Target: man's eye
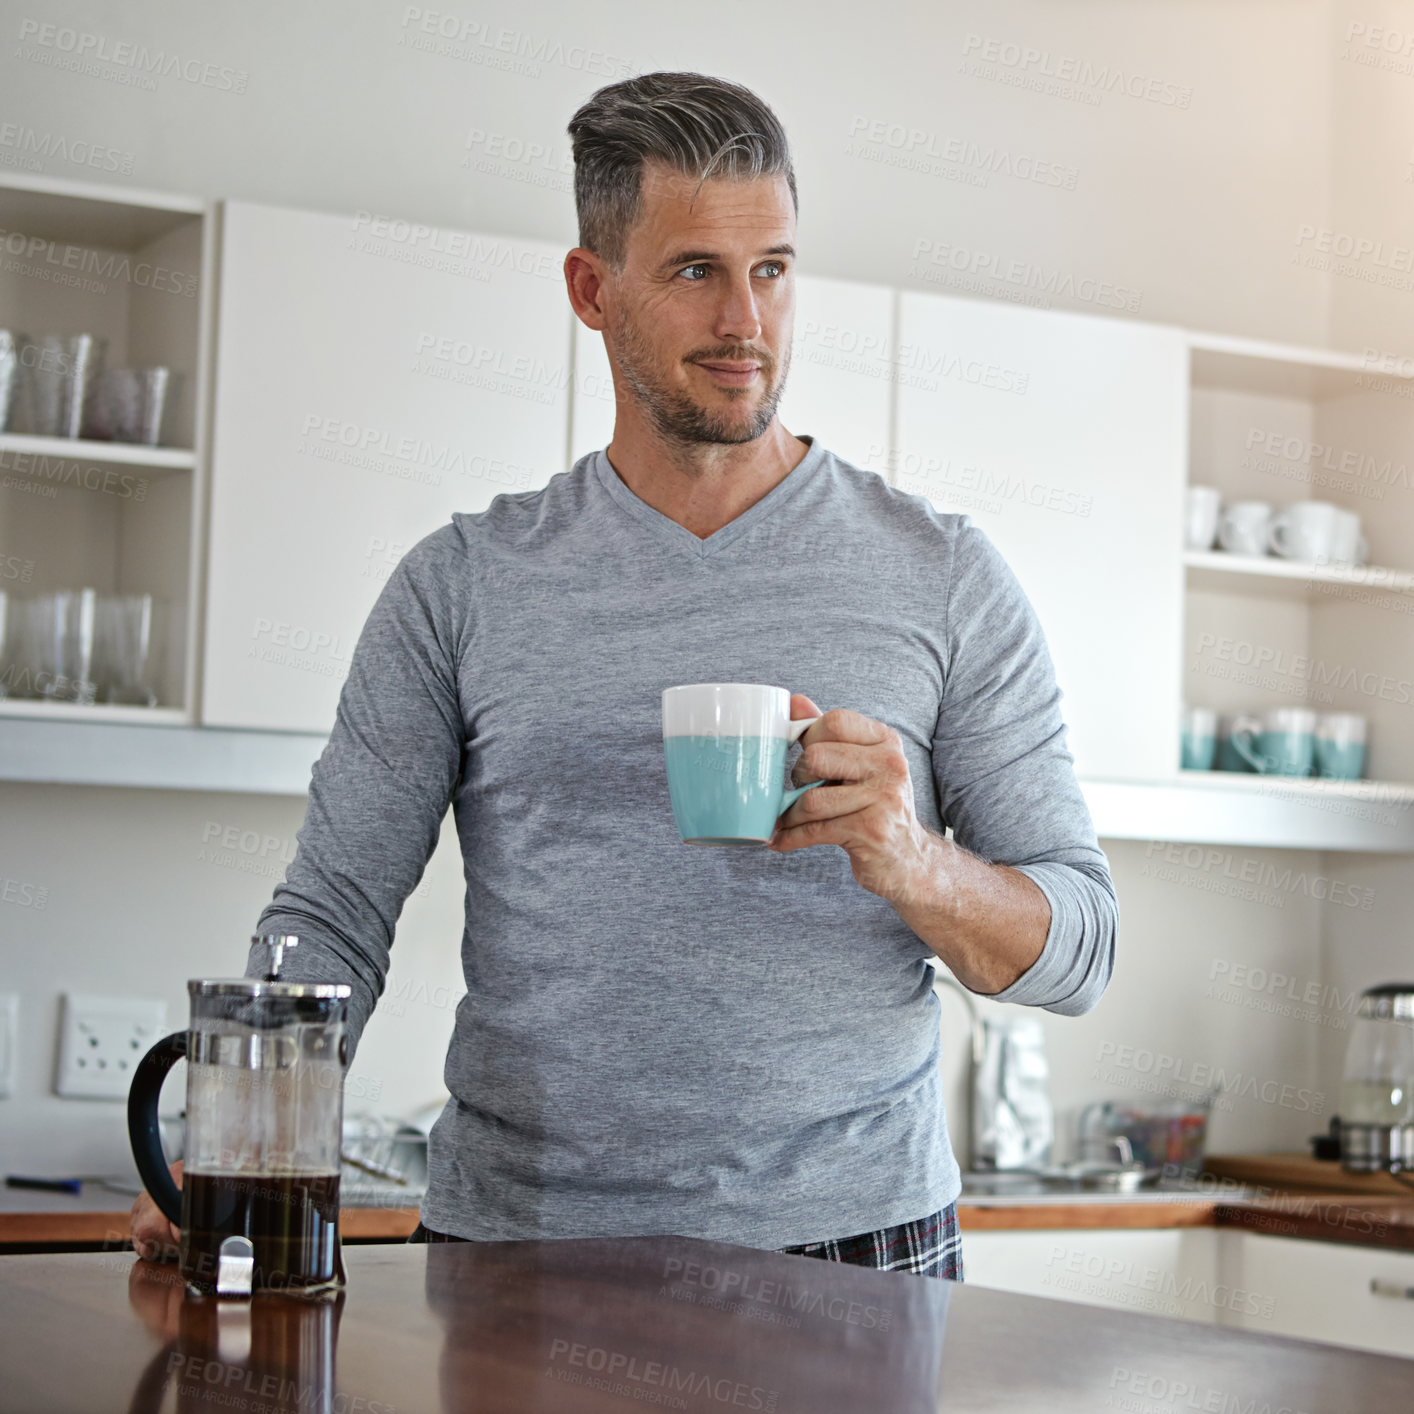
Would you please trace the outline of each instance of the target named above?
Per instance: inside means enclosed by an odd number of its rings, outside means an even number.
[[[701,271],[705,273],[708,267],[704,264],[696,264],[684,268],[679,274],[686,274],[692,271]]]
[[[783,262],[768,262],[760,268],[763,269],[770,269],[774,271],[779,275],[784,273],[785,268]]]

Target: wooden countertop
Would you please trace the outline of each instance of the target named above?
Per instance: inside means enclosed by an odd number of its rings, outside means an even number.
[[[128,1239],[131,1205],[118,1209],[0,1213],[0,1245],[33,1244],[92,1244],[119,1245]],[[354,1208],[340,1209],[340,1233],[343,1238],[357,1240],[406,1238],[415,1228],[419,1219],[419,1208]]]
[[[1260,1188],[1322,1190],[1370,1196],[1404,1197],[1414,1203],[1414,1175],[1409,1176],[1410,1182],[1386,1173],[1354,1174],[1345,1172],[1338,1162],[1317,1160],[1302,1152],[1255,1155],[1209,1155],[1202,1164],[1206,1175]]]
[[[1408,1407],[1410,1361],[1352,1350],[687,1238],[668,1236],[501,1243],[363,1246],[345,1249],[348,1285],[335,1299],[309,1301],[266,1292],[245,1303],[187,1296],[174,1269],[114,1253],[0,1257],[0,1391],[13,1414],[154,1414],[162,1408],[394,1414],[550,1410],[565,1414],[618,1414],[636,1404],[688,1411],[759,1410],[766,1414],[1020,1410],[1083,1414],[1106,1408],[1177,1407],[1179,1396],[1205,1408],[1291,1407],[1315,1414]]]
[[[959,1225],[966,1231],[1068,1228],[1085,1229],[1178,1227],[1213,1225],[1220,1204],[1214,1197],[1198,1195],[1190,1199],[1153,1201],[1138,1199],[1071,1202],[1060,1199],[1020,1203],[991,1199],[982,1204],[959,1199]],[[51,1194],[36,1195],[33,1210],[0,1211],[0,1246],[30,1244],[121,1246],[128,1238],[130,1205],[112,1206],[116,1196],[99,1191],[93,1199]],[[406,1239],[420,1220],[418,1207],[354,1207],[340,1208],[340,1236],[355,1241]],[[88,1209],[77,1205],[84,1201],[92,1203]]]
[[[1336,1164],[1318,1162],[1302,1154],[1210,1157],[1194,1193],[1184,1197],[1068,1200],[1065,1196],[1009,1202],[1003,1199],[959,1200],[959,1223],[964,1232],[1060,1229],[1137,1229],[1230,1226],[1310,1239],[1414,1250],[1414,1191],[1388,1175],[1348,1176]],[[0,1211],[0,1245],[83,1244],[121,1247],[127,1240],[130,1200],[88,1185],[81,1196],[7,1192],[9,1211]],[[417,1205],[341,1208],[340,1235],[351,1241],[396,1241],[408,1237],[420,1219]]]
[[[1345,1175],[1337,1163],[1317,1161],[1300,1153],[1251,1156],[1211,1156],[1190,1197],[1182,1200],[1067,1203],[1064,1198],[1009,1204],[992,1198],[985,1207],[959,1202],[959,1223],[963,1230],[999,1230],[1219,1226],[1307,1239],[1414,1252],[1414,1189],[1387,1174]]]

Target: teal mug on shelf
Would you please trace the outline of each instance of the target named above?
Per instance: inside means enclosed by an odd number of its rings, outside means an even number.
[[[1209,770],[1213,768],[1217,749],[1217,714],[1210,708],[1190,708],[1186,706],[1182,709],[1181,726],[1181,767],[1185,770]]]
[[[1331,713],[1322,715],[1317,721],[1315,735],[1315,759],[1317,776],[1328,779],[1359,780],[1363,775],[1366,747],[1366,719],[1357,713]]]
[[[1277,708],[1264,713],[1258,729],[1254,732],[1249,724],[1233,728],[1229,739],[1234,750],[1259,774],[1304,777],[1311,775],[1315,762],[1317,713],[1308,708]]]
[[[1241,740],[1251,746],[1263,727],[1260,718],[1247,713],[1238,713],[1220,718],[1215,764],[1216,770],[1234,773],[1252,773],[1255,769],[1248,757],[1238,750],[1237,741]]]

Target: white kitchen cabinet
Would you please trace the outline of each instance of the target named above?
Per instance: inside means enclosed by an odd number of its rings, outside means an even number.
[[[1075,1229],[963,1232],[964,1278],[971,1285],[1258,1331],[1414,1358],[1414,1253],[1275,1236],[1233,1229],[1203,1227],[1175,1229]]]
[[[1414,1358],[1414,1253],[1229,1230],[1222,1233],[1220,1265],[1223,1278],[1259,1297],[1259,1311],[1241,1313],[1229,1323],[1248,1329]],[[1411,1366],[1411,1387],[1414,1391],[1414,1370]]]
[[[963,1231],[964,1280],[970,1285],[1213,1324],[1226,1324],[1228,1293],[1217,1285],[1217,1232],[1209,1228],[1169,1228],[1161,1229],[1069,1229],[1006,1231]]]
[[[791,433],[815,436],[831,451],[861,467],[883,472],[889,446],[894,291],[884,286],[798,275],[796,279],[796,314],[790,366],[777,416]],[[574,459],[608,444],[612,437],[615,411],[614,388],[602,336],[575,319],[575,389],[571,446]]]
[[[1181,677],[1171,649],[1181,632],[1183,583],[1181,513],[1187,458],[1187,347],[1182,330],[1164,326],[907,292],[900,299],[896,441],[888,463],[894,484],[926,497],[941,511],[966,512],[986,531],[1016,573],[1041,620],[1065,697],[1062,706],[1078,774],[1094,778],[1163,779],[1176,770]]]
[[[354,643],[379,591],[404,551],[460,511],[482,511],[497,494],[540,487],[564,468],[568,421],[570,320],[559,246],[415,225],[369,214],[341,216],[228,201],[223,210],[202,720],[204,725],[328,732]]]

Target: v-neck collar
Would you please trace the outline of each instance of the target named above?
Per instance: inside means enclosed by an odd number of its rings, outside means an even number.
[[[702,538],[647,503],[628,487],[611,464],[604,448],[593,453],[594,470],[604,487],[624,509],[661,537],[705,559],[733,542],[762,520],[776,511],[804,485],[823,458],[824,448],[816,437],[801,435],[809,444],[806,454],[788,474],[760,499],[735,518],[706,538]]]

